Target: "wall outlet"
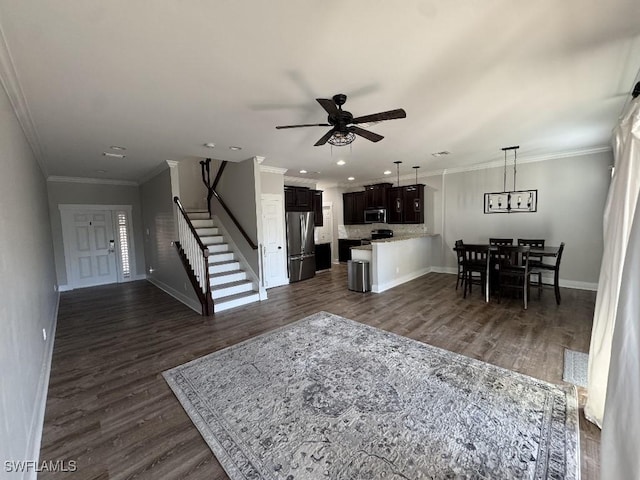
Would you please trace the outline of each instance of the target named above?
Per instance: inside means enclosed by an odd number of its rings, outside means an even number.
[[[43,340],[46,341],[47,339],[47,333],[45,328],[42,329]]]
[[[400,271],[399,267],[396,267],[396,273],[397,275]]]

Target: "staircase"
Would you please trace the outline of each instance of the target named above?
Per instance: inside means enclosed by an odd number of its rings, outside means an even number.
[[[212,297],[214,301],[214,313],[254,302],[259,301],[259,295],[258,288],[250,278],[246,271],[242,270],[240,263],[236,258],[236,254],[232,251],[207,211],[188,211],[187,214],[201,241],[209,249],[208,267]]]

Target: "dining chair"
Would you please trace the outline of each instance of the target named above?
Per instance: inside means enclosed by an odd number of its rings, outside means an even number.
[[[456,284],[456,291],[461,284],[464,289],[464,282],[465,278],[464,273],[464,252],[462,248],[464,244],[462,239],[455,241],[455,245],[454,250],[456,253],[458,265],[458,268]]]
[[[513,245],[513,239],[507,238],[489,238],[489,244],[493,246],[504,245]]]
[[[499,303],[504,292],[511,291],[516,291],[522,293],[524,310],[528,308],[529,284],[529,260],[530,246],[520,246],[498,245],[497,258],[499,267],[498,272],[498,299]]]
[[[543,256],[539,255],[535,255],[535,253],[530,253],[529,258],[530,277],[537,277],[536,283],[531,285],[537,286],[538,292],[538,297],[540,298],[541,293],[543,285],[542,284],[542,273],[540,270],[534,271],[533,269],[542,263]],[[539,248],[544,249],[545,245],[545,239],[520,239],[520,237],[517,241],[518,246],[529,246],[532,248]]]
[[[467,290],[472,294],[472,283],[480,284],[482,292],[485,296],[487,302],[490,294],[487,285],[488,275],[489,273],[490,249],[489,245],[465,244],[462,247],[464,254],[463,264],[464,274],[464,291],[463,298],[466,298]],[[476,276],[473,274],[479,274]]]
[[[543,271],[553,271],[554,275],[554,287],[556,302],[559,306],[561,302],[561,298],[559,286],[559,270],[563,252],[565,245],[564,241],[560,245],[558,252],[555,258],[555,264],[550,264],[544,263],[544,261],[537,265],[532,270],[536,273],[540,272],[540,278]]]

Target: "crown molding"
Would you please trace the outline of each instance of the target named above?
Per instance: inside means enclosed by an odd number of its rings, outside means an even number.
[[[287,181],[295,183],[310,184],[314,184],[314,185],[318,183],[318,179],[313,179],[296,177],[288,176],[284,176],[285,185]]]
[[[600,153],[613,151],[611,146],[597,146],[597,147],[547,154],[531,156],[518,156],[517,162],[519,164],[533,163],[546,161]],[[446,174],[459,173],[480,170],[491,168],[500,168],[504,167],[504,159],[501,159],[474,165],[450,168],[444,169],[442,174]]]
[[[44,161],[44,157],[36,127],[29,109],[27,101],[20,83],[18,75],[1,25],[0,26],[0,81],[8,97],[18,121],[23,131],[27,141],[40,168],[44,176],[48,177],[48,172]]]
[[[269,173],[280,174],[284,175],[288,170],[287,168],[282,168],[260,164],[260,172]]]
[[[136,186],[140,185],[136,182],[123,180],[103,179],[86,177],[77,177],[55,176],[47,176],[47,182],[64,183],[98,184],[110,185],[131,186]]]
[[[167,160],[162,162],[152,169],[145,175],[139,179],[137,183],[141,185],[147,182],[164,171],[165,170],[177,167],[180,162],[172,160]]]

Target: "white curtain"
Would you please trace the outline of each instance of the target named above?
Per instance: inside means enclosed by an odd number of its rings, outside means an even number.
[[[640,295],[640,291],[626,292],[627,285],[622,284],[623,268],[628,251],[639,245],[628,245],[640,188],[640,96],[630,103],[614,132],[613,140],[615,168],[609,191],[604,214],[604,249],[597,294],[589,356],[588,379],[588,399],[585,408],[585,417],[602,428],[612,348],[612,339],[620,301],[620,291],[630,294]],[[634,382],[640,378],[637,371]],[[613,354],[619,355],[620,351]]]
[[[601,441],[601,479],[640,479],[640,253],[640,213],[634,219],[629,240],[629,247],[624,265],[617,314],[613,334],[611,356]],[[640,212],[638,204],[635,211]]]

